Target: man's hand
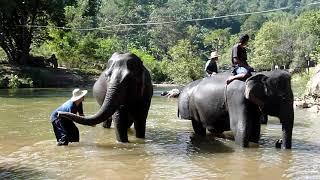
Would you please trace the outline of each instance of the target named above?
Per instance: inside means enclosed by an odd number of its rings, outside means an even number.
[[[234,79],[234,76],[230,76],[226,81],[226,85],[227,84],[231,83]]]

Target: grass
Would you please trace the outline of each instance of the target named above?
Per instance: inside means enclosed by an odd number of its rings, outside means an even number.
[[[293,74],[292,77],[292,87],[294,95],[294,97],[304,97],[302,96],[306,95],[306,90],[309,88],[308,85],[309,80],[313,77],[316,72],[316,68],[312,68],[309,73],[305,72]]]

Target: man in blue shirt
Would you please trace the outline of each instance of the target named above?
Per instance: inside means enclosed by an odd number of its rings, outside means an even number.
[[[67,101],[55,110],[52,113],[50,117],[53,127],[56,138],[58,143],[57,145],[59,146],[64,145],[68,145],[69,142],[79,142],[79,131],[78,129],[73,122],[73,121],[66,119],[58,117],[58,115],[59,111],[64,112],[70,112],[76,114],[78,113],[80,116],[84,116],[83,111],[83,107],[82,102],[84,101],[84,97],[87,93],[87,89],[82,91],[78,88],[73,90],[72,94],[72,98]]]

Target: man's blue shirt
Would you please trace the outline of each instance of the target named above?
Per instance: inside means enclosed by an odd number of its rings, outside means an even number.
[[[69,100],[67,101],[51,113],[50,119],[51,121],[52,122],[58,119],[59,119],[58,116],[58,111],[65,112],[70,112],[75,114],[80,113],[78,114],[83,114],[83,110],[82,101],[77,107],[76,105],[73,101]]]

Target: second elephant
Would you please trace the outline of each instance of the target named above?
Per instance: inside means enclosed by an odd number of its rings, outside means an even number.
[[[79,116],[69,113],[59,113],[59,116],[67,118],[81,124],[88,125],[94,125],[110,119],[111,115],[114,122],[116,131],[116,137],[119,142],[128,142],[127,129],[133,122],[137,138],[145,138],[146,121],[153,93],[153,88],[149,71],[144,66],[140,58],[133,54],[129,53],[124,54],[114,53],[108,62],[107,69],[103,71],[99,78],[94,85],[93,89],[93,93],[97,101],[101,106],[99,110],[95,115],[84,117]]]
[[[291,75],[285,71],[274,71],[257,74],[251,77],[244,82],[236,80],[226,86],[226,79],[230,76],[227,72],[192,82],[185,87],[181,93],[178,102],[178,113],[181,118],[192,120],[193,128],[196,134],[205,135],[206,129],[221,132],[232,129],[231,130],[235,136],[235,142],[243,147],[248,147],[249,141],[258,143],[260,136],[260,118],[262,113],[273,116],[278,117],[282,125],[282,147],[286,149],[290,149],[292,145],[292,133],[294,120],[293,101],[293,95],[291,87]]]

